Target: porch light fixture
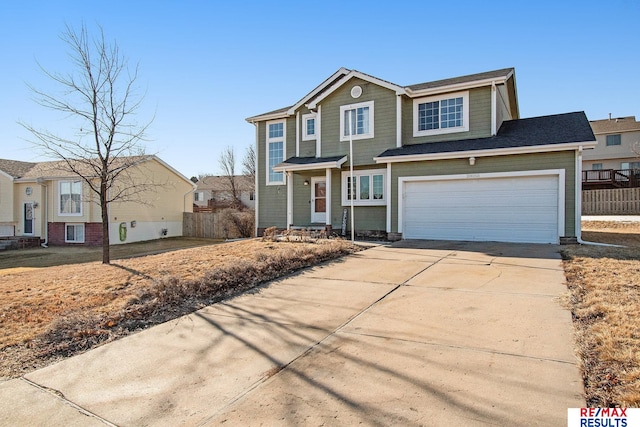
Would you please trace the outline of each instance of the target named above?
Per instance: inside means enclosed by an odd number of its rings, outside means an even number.
[[[309,184],[309,180],[305,180],[304,183],[305,186],[308,186]]]
[[[476,158],[474,157],[470,157],[469,160],[469,165],[474,166],[475,164]]]

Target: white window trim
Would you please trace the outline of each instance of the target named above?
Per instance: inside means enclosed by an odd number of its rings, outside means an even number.
[[[265,134],[265,140],[266,178],[266,185],[285,185],[285,175],[286,174],[282,173],[282,181],[270,181],[270,165],[269,145],[270,143],[282,141],[283,145],[283,157],[282,161],[286,160],[286,118],[281,120],[266,121]],[[283,125],[283,137],[271,138],[269,136],[269,125],[280,123],[284,124]]]
[[[349,141],[350,138],[349,135],[344,136],[344,128],[346,124],[344,122],[344,111],[351,110],[364,107],[369,107],[369,132],[365,134],[356,135],[352,135],[351,138],[353,140],[357,140],[374,138],[374,101],[368,101],[359,103],[340,106],[340,127],[339,131],[340,135],[340,142]]]
[[[58,214],[60,216],[72,216],[79,217],[83,215],[83,196],[84,186],[81,180],[62,180],[58,182],[58,198],[57,196]],[[80,213],[68,213],[62,212],[61,200],[62,190],[61,188],[63,183],[69,183],[69,182],[73,183],[76,182],[80,182],[81,191],[80,194]]]
[[[442,95],[418,98],[414,99],[413,104],[413,136],[417,137],[462,132],[469,131],[469,91],[465,91],[461,92],[450,93]],[[422,131],[418,130],[419,121],[418,118],[418,108],[419,104],[444,100],[461,97],[463,98],[463,126],[443,129],[424,130]]]
[[[353,201],[354,206],[386,206],[387,204],[388,191],[386,183],[387,179],[387,168],[381,169],[358,170],[353,172],[353,174],[356,179],[356,197]],[[383,199],[378,199],[360,200],[360,178],[363,176],[370,176],[370,193],[373,189],[373,175],[381,175],[382,177]],[[341,198],[342,206],[350,206],[351,202],[347,197],[348,194],[347,189],[347,181],[351,175],[349,171],[342,171],[341,188]]]
[[[85,243],[85,233],[86,229],[84,223],[65,223],[64,232],[65,243]],[[82,233],[82,240],[68,240],[67,237],[67,226],[82,227],[83,232]]]
[[[317,136],[317,122],[316,115],[315,113],[312,113],[308,114],[303,114],[302,117],[302,141],[316,140]],[[307,134],[307,121],[309,120],[312,119],[315,121],[314,125],[314,129],[315,133],[311,135]]]

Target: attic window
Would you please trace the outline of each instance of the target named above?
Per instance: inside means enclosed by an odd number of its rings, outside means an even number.
[[[414,130],[414,137],[468,131],[469,129],[469,97],[468,92],[459,92],[444,95],[415,99],[413,108]]]

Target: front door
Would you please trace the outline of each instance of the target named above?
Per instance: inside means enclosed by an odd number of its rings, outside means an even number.
[[[326,224],[326,177],[313,177],[311,180],[311,223],[319,223]]]
[[[23,234],[28,235],[32,235],[34,231],[33,230],[33,203],[24,203],[24,210],[23,214],[24,214]]]

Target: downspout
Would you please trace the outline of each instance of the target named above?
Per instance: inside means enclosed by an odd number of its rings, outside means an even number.
[[[495,136],[497,133],[497,90],[496,86],[495,81],[492,81],[491,90],[491,136]]]
[[[575,168],[576,172],[575,177],[576,198],[575,202],[576,210],[575,217],[577,242],[580,244],[587,245],[611,247],[623,247],[625,246],[618,245],[601,243],[584,241],[581,236],[581,228],[582,194],[582,159],[583,147],[581,145],[576,152],[576,163]]]
[[[38,178],[36,181],[40,186],[44,188],[44,209],[43,207],[44,215],[44,242],[40,245],[44,248],[48,248],[48,187],[45,183],[44,178]]]

